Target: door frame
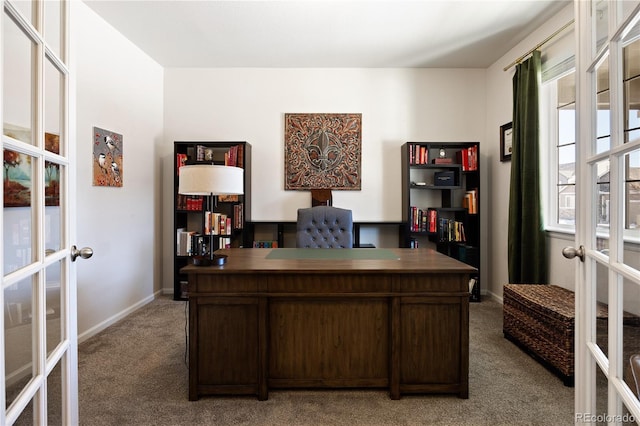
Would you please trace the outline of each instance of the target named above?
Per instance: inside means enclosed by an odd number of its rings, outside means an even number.
[[[622,41],[625,30],[640,19],[640,4],[636,7],[626,20],[622,21],[622,4],[608,0],[607,45],[598,53],[595,49],[596,41],[594,3],[575,0],[576,32],[576,102],[577,106],[576,135],[577,144],[576,159],[576,192],[578,199],[576,213],[576,245],[584,247],[584,262],[577,262],[575,290],[576,300],[575,337],[575,423],[595,422],[595,418],[589,416],[597,413],[596,367],[607,377],[607,416],[612,416],[613,421],[623,414],[623,402],[636,420],[640,419],[640,402],[623,380],[624,367],[622,322],[623,302],[623,282],[625,278],[640,283],[640,273],[624,263],[624,188],[622,184],[624,169],[624,155],[639,148],[640,142],[624,143],[624,100],[622,84],[623,69]],[[595,148],[597,132],[594,112],[597,110],[596,95],[597,68],[606,58],[609,62],[610,126],[610,148],[598,154]],[[610,186],[609,253],[597,250],[597,218],[593,206],[597,206],[597,182],[596,163],[609,159]],[[596,343],[597,266],[607,268],[608,306],[608,342],[606,355]]]

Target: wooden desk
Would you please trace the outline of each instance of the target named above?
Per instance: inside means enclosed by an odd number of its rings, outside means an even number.
[[[322,249],[302,249],[306,258],[310,252],[318,252],[317,259],[296,258],[295,249],[228,249],[219,252],[229,255],[225,266],[199,267],[189,265],[181,270],[188,275],[189,321],[189,400],[197,400],[200,395],[239,394],[255,394],[261,400],[268,399],[268,390],[274,388],[388,388],[393,400],[406,393],[453,393],[468,399],[469,334],[468,329],[468,279],[474,268],[429,249],[327,249],[341,254],[340,259],[327,258]]]

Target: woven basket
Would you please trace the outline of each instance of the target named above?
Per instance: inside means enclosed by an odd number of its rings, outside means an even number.
[[[560,376],[566,385],[573,385],[574,371],[574,343],[575,297],[573,291],[554,285],[526,284],[505,284],[503,296],[503,332],[505,337],[517,344],[548,368]],[[640,317],[624,311],[623,320],[625,327],[625,340],[631,343],[625,352],[635,350],[637,346]],[[597,344],[606,349],[606,326],[608,314],[607,305],[598,304],[596,314],[598,321],[598,330],[605,330],[598,335],[603,341]]]

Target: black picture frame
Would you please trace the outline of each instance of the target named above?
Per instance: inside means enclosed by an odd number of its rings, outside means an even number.
[[[512,153],[512,122],[510,122],[501,126],[500,127],[500,161],[503,162],[510,161]]]

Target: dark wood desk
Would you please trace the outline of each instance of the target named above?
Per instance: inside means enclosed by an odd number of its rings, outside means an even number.
[[[388,388],[393,400],[406,393],[453,393],[468,398],[469,333],[468,329],[469,277],[474,268],[429,249],[332,249],[329,257],[319,249],[302,249],[306,258],[312,250],[316,259],[299,259],[295,249],[227,249],[228,261],[224,266],[208,267],[186,266],[182,271],[188,275],[189,321],[189,400],[197,400],[200,395],[239,394],[255,394],[261,400],[268,399],[268,390],[274,388]],[[334,258],[336,252],[341,252],[339,259]]]

